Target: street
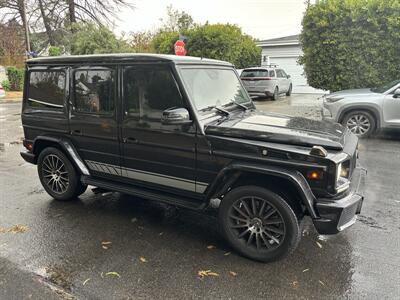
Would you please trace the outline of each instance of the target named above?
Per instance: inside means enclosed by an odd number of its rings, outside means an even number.
[[[284,298],[289,299],[398,299],[400,292],[400,258],[398,254],[400,247],[400,133],[384,133],[369,139],[360,141],[360,163],[368,169],[364,206],[357,222],[342,233],[332,236],[319,236],[307,218],[303,225],[303,237],[297,250],[289,257],[276,263],[266,264],[255,262],[237,255],[219,235],[215,213],[211,210],[204,214],[183,210],[175,212],[159,204],[117,194],[94,195],[90,189],[77,200],[70,202],[56,202],[41,187],[35,166],[24,162],[20,155],[23,134],[19,115],[21,102],[0,103],[0,299],[268,299]],[[276,100],[256,100],[256,106],[262,110],[319,118],[319,102],[316,96],[293,95]],[[201,278],[197,272],[208,270],[216,274]]]

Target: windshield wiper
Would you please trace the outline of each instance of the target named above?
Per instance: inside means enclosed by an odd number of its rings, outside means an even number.
[[[213,109],[217,110],[217,111],[222,113],[227,116],[231,115],[230,114],[228,111],[220,107],[213,105],[206,107],[202,109],[201,110],[201,111],[205,111]]]
[[[240,103],[235,101],[236,100],[231,100],[231,103],[233,103],[242,108],[246,111],[247,109],[248,111],[248,107]]]

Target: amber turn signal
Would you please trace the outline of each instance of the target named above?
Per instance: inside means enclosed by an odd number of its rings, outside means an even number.
[[[23,141],[23,145],[28,151],[32,151],[33,147],[33,144],[32,143],[25,140]]]
[[[323,176],[323,173],[320,171],[312,170],[307,173],[307,178],[313,180],[321,180]]]

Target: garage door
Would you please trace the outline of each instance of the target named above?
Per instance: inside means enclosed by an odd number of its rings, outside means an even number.
[[[297,61],[298,57],[270,57],[270,64],[277,64],[281,68],[288,74],[290,75],[292,80],[293,86],[293,93],[321,93],[324,91],[318,90],[313,88],[308,85],[305,76],[302,75],[304,71],[302,66],[298,65]]]

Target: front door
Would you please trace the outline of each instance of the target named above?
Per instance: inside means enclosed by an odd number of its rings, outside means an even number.
[[[196,190],[195,153],[196,128],[194,123],[186,125],[162,125],[161,118],[164,110],[171,108],[187,108],[177,83],[169,66],[151,65],[149,66],[127,66],[122,70],[123,82],[123,94],[124,110],[121,130],[122,144],[122,175],[132,183],[157,189],[180,194],[185,193],[196,194]]]
[[[116,87],[117,69],[113,67],[90,66],[92,67],[82,67],[73,69],[71,73],[71,92],[70,125],[71,137],[82,158],[88,166],[92,174],[104,177],[117,176],[120,163],[120,154],[118,128],[116,98],[117,100]]]
[[[383,117],[386,124],[392,127],[400,127],[400,98],[396,98],[396,97],[393,92],[384,96],[383,105]]]

